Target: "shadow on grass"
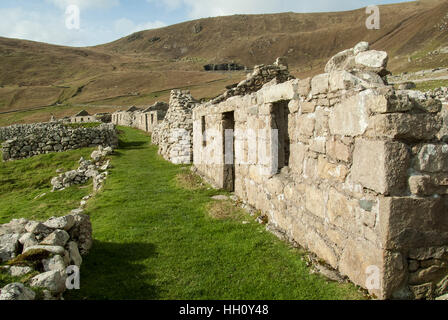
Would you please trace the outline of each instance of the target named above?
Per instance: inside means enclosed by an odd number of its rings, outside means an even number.
[[[159,298],[158,288],[151,284],[155,276],[152,274],[148,274],[148,264],[147,259],[156,256],[155,245],[146,243],[112,243],[95,241],[91,251],[84,259],[81,269],[81,290],[66,292],[65,298],[69,300],[152,300]]]
[[[125,141],[119,140],[119,148],[122,149],[143,149],[145,148],[144,146],[149,142],[145,141]]]

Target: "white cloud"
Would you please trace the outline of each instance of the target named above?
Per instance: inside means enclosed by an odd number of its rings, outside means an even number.
[[[192,19],[237,14],[251,14],[274,13],[293,11],[298,12],[336,11],[356,9],[371,4],[369,0],[341,0],[337,1],[331,0],[273,0],[146,0],[147,2],[152,3],[170,10],[182,9],[186,11],[189,18]],[[403,2],[411,0],[375,0],[375,4],[382,4],[396,2]]]
[[[190,18],[197,18],[213,16],[219,16],[235,14],[240,14],[274,12],[278,12],[279,8],[279,4],[277,1],[267,0],[191,0],[183,0],[190,9],[189,14]]]
[[[17,38],[62,45],[75,46],[80,46],[93,45],[116,39],[117,37],[114,32],[106,28],[99,28],[94,31],[84,28],[81,19],[81,28],[78,30],[70,30],[65,27],[65,17],[63,13],[59,15],[25,10],[19,7],[17,8],[8,8],[6,9],[0,8],[0,15],[2,18],[0,21],[0,36],[11,38]]]
[[[117,6],[120,4],[119,0],[45,0],[49,3],[51,3],[64,10],[70,5],[77,5],[81,10],[83,9],[98,8],[108,8],[112,7]]]
[[[123,36],[131,34],[139,31],[164,27],[167,25],[164,22],[160,21],[149,21],[145,23],[137,24],[136,25],[133,21],[126,18],[123,18],[116,20],[114,24],[115,30],[115,31],[118,35]]]

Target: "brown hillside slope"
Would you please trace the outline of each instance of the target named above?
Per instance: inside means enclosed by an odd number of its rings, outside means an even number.
[[[443,46],[448,46],[448,30],[439,27],[448,23],[448,1],[427,0],[381,6],[381,30],[368,30],[365,26],[366,15],[365,8],[346,12],[301,14],[297,13],[287,13],[263,15],[239,15],[196,20],[154,30],[143,31],[101,46],[85,48],[72,48],[20,40],[0,38],[0,112],[47,105],[68,104],[113,105],[148,104],[158,100],[167,100],[171,88],[188,88],[197,98],[210,98],[220,93],[226,85],[237,82],[246,76],[244,72],[220,73],[203,71],[203,65],[210,63],[236,62],[250,67],[262,63],[271,63],[279,56],[287,56],[294,75],[301,77],[322,72],[325,62],[334,54],[363,40],[369,41],[373,48],[387,50],[391,54],[390,66],[393,71],[448,66],[448,54],[429,56],[428,52]],[[64,115],[71,111],[65,107]]]

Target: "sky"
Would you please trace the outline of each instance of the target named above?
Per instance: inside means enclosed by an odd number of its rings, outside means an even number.
[[[291,12],[317,12],[350,10],[368,6],[402,2],[407,0],[274,0],[0,0],[0,37],[16,38],[69,46],[91,46],[113,41],[138,31],[158,28],[194,19],[235,14],[250,14]]]

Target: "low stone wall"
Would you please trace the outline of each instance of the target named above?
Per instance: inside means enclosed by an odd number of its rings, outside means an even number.
[[[60,299],[67,288],[67,277],[74,271],[78,270],[82,263],[82,255],[87,255],[93,243],[92,236],[92,228],[89,216],[82,214],[82,210],[76,210],[69,215],[62,217],[52,218],[44,222],[29,221],[25,219],[13,220],[9,224],[0,225],[0,263],[6,263],[1,268],[0,272],[5,272],[14,277],[23,277],[28,275],[32,277],[25,283],[12,283],[0,289],[0,300],[33,300],[37,298],[36,293],[29,288],[32,287],[42,289],[44,296],[39,299],[47,300]]]
[[[234,87],[227,90],[221,95],[212,100],[209,105],[218,103],[223,101],[233,96],[237,96],[246,95],[259,90],[263,87],[262,86],[271,81],[275,81],[277,83],[282,83],[289,80],[295,78],[289,74],[288,65],[284,58],[278,58],[276,62],[272,65],[259,65],[254,67],[254,71],[250,74],[248,74],[246,79],[235,85]]]
[[[354,48],[340,53],[327,63],[326,72],[311,79],[287,81],[281,84],[267,84],[258,92],[243,96],[233,97],[217,104],[199,106],[193,110],[193,138],[194,164],[198,172],[217,187],[232,191],[246,203],[263,212],[269,219],[270,228],[279,231],[292,241],[315,253],[330,266],[379,298],[419,299],[439,296],[448,291],[448,146],[445,131],[448,123],[441,110],[441,101],[425,97],[422,101],[416,91],[396,91],[385,82],[387,53],[369,50],[367,43],[361,43]]]
[[[41,154],[52,152],[58,152],[86,147],[101,146],[108,147],[106,146],[116,147],[118,143],[117,133],[113,124],[103,124],[98,127],[92,128],[73,128],[57,123],[44,123],[37,124],[13,126],[5,128],[0,128],[2,132],[2,137],[7,141],[2,144],[3,150],[3,160],[13,160],[26,158]]]

